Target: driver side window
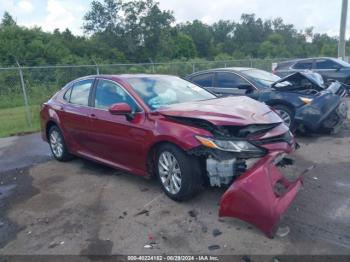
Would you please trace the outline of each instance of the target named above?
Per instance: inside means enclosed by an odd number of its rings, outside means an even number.
[[[222,73],[218,72],[216,78],[216,87],[223,88],[237,88],[244,85],[249,85],[249,83],[244,79],[238,75],[233,73],[223,72]]]
[[[139,111],[139,109],[136,103],[130,95],[121,87],[117,84],[111,81],[107,80],[99,79],[96,87],[95,96],[95,107],[99,109],[107,109],[112,105],[118,103],[127,103],[131,108],[134,112]]]

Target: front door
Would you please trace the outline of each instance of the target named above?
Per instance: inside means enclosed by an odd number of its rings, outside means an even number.
[[[143,145],[148,133],[143,127],[143,123],[145,119],[145,115],[142,109],[135,101],[125,90],[122,86],[110,80],[99,79],[95,87],[93,103],[95,108],[91,118],[91,127],[94,135],[92,141],[95,155],[104,161],[108,161],[121,168],[137,173],[137,170],[145,170],[145,156],[141,154]],[[117,103],[127,103],[132,109],[134,113],[133,119],[129,119],[124,115],[113,115],[107,110],[110,106]]]
[[[240,76],[234,73],[228,72],[218,72],[215,76],[214,84],[211,90],[215,93],[220,95],[227,96],[233,95],[238,96],[245,96],[248,90],[254,88],[247,81]]]
[[[315,66],[314,71],[322,75],[322,76],[324,80],[333,79],[338,79],[343,76],[340,68],[341,66],[335,62],[329,59],[317,59],[315,62]]]

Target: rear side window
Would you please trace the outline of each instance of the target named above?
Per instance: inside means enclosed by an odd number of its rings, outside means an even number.
[[[338,64],[331,60],[327,59],[324,59],[320,60],[316,60],[316,69],[336,69],[340,66]]]
[[[309,61],[301,61],[296,63],[293,67],[295,69],[307,70],[311,70],[312,68],[312,62],[311,60]]]
[[[74,86],[70,89],[72,90],[70,96],[70,103],[78,105],[88,106],[89,102],[89,97],[90,91],[93,81],[94,80],[89,79],[87,80],[83,80],[74,84]]]
[[[214,74],[210,73],[205,73],[207,74],[203,74],[195,76],[190,80],[200,86],[205,87],[212,87],[213,85],[213,78]]]
[[[286,70],[290,68],[293,64],[295,62],[280,62],[282,63],[278,63],[276,67],[275,66],[274,70]]]
[[[68,102],[70,101],[70,98],[72,89],[70,86],[67,91],[65,93],[63,97],[64,100]]]
[[[247,81],[246,81],[241,77],[233,73],[228,73],[224,72],[222,73],[217,73],[216,80],[217,80],[216,87],[223,88],[234,88],[239,86],[243,84],[247,84]]]

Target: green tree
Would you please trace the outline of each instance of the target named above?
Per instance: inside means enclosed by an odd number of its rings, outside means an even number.
[[[134,59],[145,60],[156,57],[162,42],[161,37],[165,36],[164,31],[169,30],[171,23],[175,21],[172,12],[160,10],[158,3],[151,0],[124,1],[118,0],[104,0],[103,3],[94,0],[91,5],[91,9],[84,17],[85,23],[84,28],[87,33],[99,35],[98,37],[105,40],[110,46],[115,47],[121,50],[128,56]]]
[[[193,22],[188,22],[185,24],[180,24],[178,27],[179,31],[190,36],[193,40],[198,54],[201,57],[211,58],[213,55],[213,39],[212,32],[210,26],[207,25],[198,20],[194,20]]]
[[[268,36],[266,40],[260,44],[258,52],[259,56],[265,58],[271,58],[279,56],[282,57],[290,57],[290,54],[284,40],[283,36],[277,33],[272,33],[272,34]]]
[[[5,11],[2,19],[1,24],[2,27],[9,26],[15,26],[17,25],[16,22],[10,14],[6,11]]]
[[[174,39],[174,43],[175,51],[174,58],[185,58],[190,59],[188,58],[193,58],[197,55],[196,50],[196,48],[193,39],[188,35],[182,33],[178,33]]]

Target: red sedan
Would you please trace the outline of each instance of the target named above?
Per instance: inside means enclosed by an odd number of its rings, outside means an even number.
[[[219,98],[198,86],[174,76],[156,75],[106,75],[102,76],[90,76],[78,79],[68,84],[43,105],[41,113],[42,138],[49,143],[54,157],[60,161],[68,161],[74,155],[90,159],[144,177],[158,176],[162,188],[166,195],[177,201],[185,200],[193,196],[205,186],[230,186],[221,199],[219,215],[237,217],[258,227],[269,237],[273,237],[279,219],[293,200],[301,185],[301,177],[292,183],[284,178],[276,166],[285,161],[285,155],[293,151],[295,146],[294,138],[279,116],[267,106],[247,97],[233,97]]]

